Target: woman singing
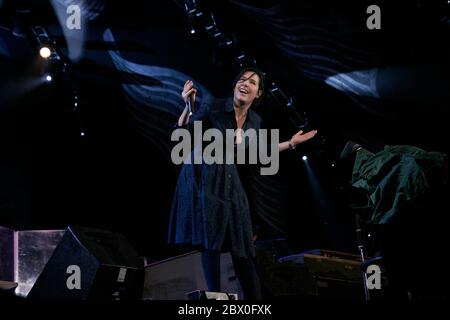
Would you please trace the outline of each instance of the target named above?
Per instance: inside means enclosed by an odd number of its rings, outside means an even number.
[[[202,249],[202,263],[209,291],[220,291],[220,254],[223,250],[231,253],[234,268],[244,293],[244,299],[261,299],[261,290],[253,259],[255,252],[253,242],[252,225],[248,200],[241,181],[240,172],[245,165],[220,163],[184,164],[179,175],[170,218],[169,242],[189,244]],[[195,101],[196,90],[192,81],[186,81],[182,94],[186,106],[178,121],[178,127],[191,127],[194,121],[202,121],[202,129],[214,128],[225,134],[226,128],[235,130],[235,145],[245,143],[241,132],[252,128],[258,131],[261,127],[261,118],[250,108],[261,100],[264,92],[264,83],[263,74],[255,68],[247,68],[238,75],[233,84],[233,96],[228,99],[219,99],[211,104],[203,104],[191,114],[188,109],[188,99]],[[297,145],[314,137],[318,131],[314,130],[307,133],[298,132],[288,141],[279,143],[278,150],[293,149]]]

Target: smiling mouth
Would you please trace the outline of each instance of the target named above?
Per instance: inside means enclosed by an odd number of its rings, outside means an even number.
[[[248,94],[248,90],[247,90],[243,88],[239,89],[239,92],[242,94]]]

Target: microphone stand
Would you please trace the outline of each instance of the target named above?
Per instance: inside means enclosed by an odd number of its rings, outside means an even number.
[[[368,301],[370,300],[370,296],[369,291],[367,285],[367,275],[365,270],[363,269],[367,266],[365,266],[365,256],[364,251],[363,234],[361,224],[361,218],[356,212],[355,216],[356,220],[356,235],[359,252],[361,260],[361,266],[363,266],[362,271],[363,284],[365,295],[365,300]]]

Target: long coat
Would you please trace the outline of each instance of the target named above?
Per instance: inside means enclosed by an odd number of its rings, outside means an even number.
[[[230,238],[230,250],[233,255],[246,258],[251,257],[255,254],[252,237],[252,226],[249,206],[247,197],[236,164],[207,164],[203,162],[202,164],[190,164],[184,163],[180,172],[173,200],[169,226],[169,243],[189,244],[212,250],[221,250],[226,236]],[[203,129],[214,128],[220,130],[225,138],[225,129],[237,129],[232,99],[219,99],[210,104],[203,104],[190,119],[189,127],[192,127],[192,122],[201,120]],[[242,129],[246,130],[252,128],[258,130],[261,124],[261,118],[253,111],[249,109]],[[248,149],[248,140],[246,145]]]

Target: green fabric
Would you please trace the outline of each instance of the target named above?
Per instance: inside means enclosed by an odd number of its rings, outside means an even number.
[[[423,196],[431,189],[433,182],[442,179],[446,155],[439,152],[427,152],[419,148],[412,146],[387,146],[381,151],[375,154],[369,152],[364,149],[360,150],[357,154],[352,175],[352,187],[361,189],[368,195],[368,206],[372,214],[367,222],[377,224],[385,224],[390,222],[393,217],[407,210],[413,206],[415,200]]]

